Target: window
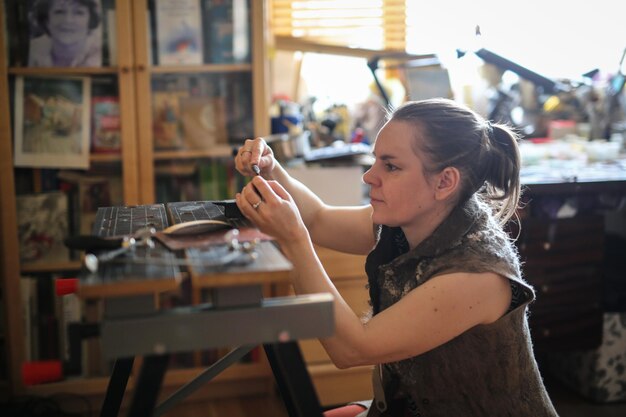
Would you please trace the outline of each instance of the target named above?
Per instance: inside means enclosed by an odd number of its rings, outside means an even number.
[[[272,22],[272,28],[275,35],[307,39],[318,43],[380,50],[384,49],[405,50],[405,0],[273,0],[271,16]]]
[[[546,77],[554,79],[563,78],[581,80],[584,73],[598,68],[603,79],[616,71],[622,52],[626,46],[626,5],[612,0],[597,0],[583,6],[569,0],[478,0],[474,1],[440,0],[433,2],[421,0],[272,0],[272,29],[275,35],[285,38],[295,38],[327,45],[339,45],[357,48],[399,50],[414,54],[435,54],[457,79],[467,75],[455,68],[459,61],[456,56],[456,49],[473,50],[483,47]],[[346,85],[360,83],[362,93],[373,80],[366,67],[365,59],[352,58],[352,64],[326,56],[306,54],[302,62],[302,74],[310,93],[320,96],[317,85],[325,90],[322,94],[331,100],[347,90]],[[480,28],[481,36],[475,36],[476,26]]]
[[[272,32],[276,36],[279,49],[308,51],[302,58],[300,75],[304,82],[300,84],[299,92],[307,92],[317,98],[316,107],[320,108],[335,103],[350,105],[365,100],[372,92],[373,77],[367,65],[367,57],[372,55],[374,51],[390,50],[405,51],[405,0],[273,0],[271,4],[271,22]],[[289,86],[286,86],[275,93],[291,96]],[[277,80],[273,84],[285,83],[284,76],[282,80]]]

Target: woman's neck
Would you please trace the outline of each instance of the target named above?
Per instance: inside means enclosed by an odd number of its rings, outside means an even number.
[[[449,215],[455,206],[447,205],[433,210],[424,215],[419,221],[419,223],[401,227],[409,245],[410,249],[413,249],[429,237]]]

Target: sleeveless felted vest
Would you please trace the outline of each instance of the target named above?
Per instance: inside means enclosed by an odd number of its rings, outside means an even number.
[[[404,405],[399,415],[434,417],[476,417],[480,416],[553,417],[557,415],[544,387],[533,353],[527,318],[527,306],[535,297],[533,289],[522,279],[517,252],[509,237],[495,221],[487,205],[473,197],[464,204],[457,207],[429,238],[411,250],[403,252],[401,241],[404,236],[399,228],[380,227],[377,246],[369,255],[366,263],[373,314],[377,314],[395,303],[412,290],[435,276],[455,272],[494,272],[511,280],[519,290],[518,305],[494,323],[476,326],[446,343],[424,354],[384,365],[384,384],[392,390],[387,396],[404,398]],[[367,416],[390,415],[381,412],[373,404]]]

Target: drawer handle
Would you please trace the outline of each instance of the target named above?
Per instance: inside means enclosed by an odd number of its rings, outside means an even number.
[[[544,293],[548,293],[550,290],[550,286],[545,284],[540,287],[542,292]]]
[[[549,251],[551,248],[551,243],[549,242],[544,242],[543,244],[543,248],[545,251]]]
[[[542,336],[547,337],[548,337],[552,334],[551,333],[550,329],[544,328],[546,329],[542,329],[541,334],[542,332]]]

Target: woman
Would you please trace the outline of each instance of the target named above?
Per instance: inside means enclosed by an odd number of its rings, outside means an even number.
[[[235,158],[238,171],[252,176],[252,165],[260,166],[261,176],[256,177],[235,197],[240,210],[263,231],[275,237],[294,267],[293,284],[297,293],[331,292],[335,298],[335,336],[320,341],[338,368],[376,364],[375,402],[370,406],[367,416],[557,416],[541,380],[532,350],[526,315],[527,306],[534,298],[533,290],[521,277],[518,255],[502,226],[514,213],[520,196],[520,158],[516,134],[503,125],[492,125],[470,110],[450,100],[434,99],[404,104],[394,112],[379,133],[374,148],[375,162],[362,178],[370,188],[370,205],[362,207],[330,207],[285,172],[273,157],[271,150],[262,139],[248,140]],[[348,253],[368,254],[366,264],[373,317],[362,321],[346,304],[328,277],[314,251],[313,243]],[[363,409],[355,405],[330,412],[326,415],[354,415]]]
[[[100,7],[99,0],[36,0],[31,11],[31,18],[39,36],[32,38],[30,42],[29,55],[29,66],[40,67],[50,67],[54,66],[69,67],[102,66],[102,37],[99,29],[100,25]]]

